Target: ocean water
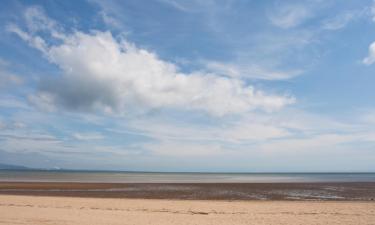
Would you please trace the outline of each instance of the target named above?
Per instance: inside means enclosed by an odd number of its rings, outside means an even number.
[[[0,181],[19,182],[72,182],[95,183],[281,183],[336,182],[375,182],[375,173],[161,173],[139,172],[105,172],[61,171],[0,171]]]

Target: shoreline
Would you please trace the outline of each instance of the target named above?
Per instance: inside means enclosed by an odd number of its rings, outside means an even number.
[[[69,197],[104,198],[135,199],[158,199],[181,200],[201,200],[258,201],[354,201],[375,202],[375,182],[368,182],[354,183],[350,182],[318,183],[216,183],[89,183],[67,182],[0,182],[0,195],[44,196]]]

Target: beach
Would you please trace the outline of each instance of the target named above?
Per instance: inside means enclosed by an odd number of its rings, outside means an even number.
[[[62,225],[77,224],[84,225],[157,224],[163,225],[174,224],[197,224],[201,225],[212,224],[216,225],[227,224],[252,224],[260,225],[264,224],[287,225],[301,224],[305,225],[314,224],[353,224],[375,225],[375,182],[342,182],[278,183],[92,183],[70,182],[8,182],[2,181],[0,185],[0,224],[13,225],[25,224],[30,225]]]
[[[107,198],[58,197],[42,196],[28,196],[0,195],[0,224],[14,225],[18,224],[37,225],[64,225],[69,224],[92,225],[104,224],[108,225],[135,224],[143,225],[148,224],[160,225],[179,224],[198,224],[202,225],[211,224],[253,224],[260,225],[264,224],[287,225],[302,224],[306,225],[313,224],[350,224],[371,225],[375,224],[375,204],[371,202],[329,201],[251,201],[195,200],[178,200]]]

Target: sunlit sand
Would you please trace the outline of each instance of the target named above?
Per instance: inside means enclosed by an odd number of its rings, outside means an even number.
[[[117,224],[158,224],[162,225],[175,224],[255,224],[259,225],[264,224],[302,224],[306,225],[311,224],[374,224],[375,218],[375,203],[365,202],[320,202],[264,201],[202,201],[180,200],[158,200],[124,199],[82,198],[58,197],[43,197],[0,195],[0,224],[56,225],[71,224],[89,225],[104,224],[108,225]]]

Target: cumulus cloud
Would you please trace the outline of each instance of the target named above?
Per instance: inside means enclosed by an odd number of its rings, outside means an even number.
[[[114,38],[110,32],[94,31],[87,33],[76,31],[72,33],[59,34],[49,23],[41,23],[39,30],[51,30],[51,37],[59,41],[50,43],[33,31],[38,31],[38,26],[31,22],[37,27],[29,28],[30,32],[26,32],[13,25],[11,30],[34,47],[42,51],[47,59],[58,66],[63,71],[62,76],[54,79],[43,80],[38,93],[30,97],[31,101],[47,109],[51,110],[61,107],[71,110],[99,110],[110,113],[125,113],[131,111],[165,108],[184,110],[194,110],[203,111],[213,115],[220,116],[232,113],[240,113],[259,109],[267,111],[276,110],[295,101],[293,97],[268,94],[249,85],[239,79],[230,78],[211,73],[196,72],[186,73],[181,72],[177,66],[160,58],[154,53],[138,47],[123,38]],[[35,44],[35,40],[40,40],[41,44]]]
[[[374,42],[369,46],[368,55],[368,56],[361,61],[366,65],[370,65],[374,63],[375,61],[375,42]]]

